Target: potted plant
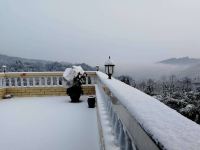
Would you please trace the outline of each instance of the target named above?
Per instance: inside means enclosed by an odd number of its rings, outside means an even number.
[[[67,88],[66,92],[70,97],[71,98],[71,102],[76,103],[81,101],[79,100],[81,95],[83,94],[82,85],[83,84],[86,82],[86,77],[87,75],[80,66],[74,66],[71,68],[67,68],[64,73],[63,76],[64,80],[66,84],[65,84]]]
[[[76,102],[80,102],[80,97],[83,93],[82,86],[82,84],[84,84],[86,80],[86,76],[87,76],[85,72],[82,76],[79,72],[78,74],[75,78],[74,76],[73,83],[73,85],[69,88],[67,88],[67,93],[70,97],[71,98],[71,102],[76,103]]]

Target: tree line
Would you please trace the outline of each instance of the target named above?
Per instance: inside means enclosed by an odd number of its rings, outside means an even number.
[[[137,81],[132,78],[132,77],[124,75],[118,77],[118,79],[127,84],[138,89],[151,96],[152,96],[163,103],[175,110],[186,117],[194,121],[199,124],[200,124],[200,88],[193,88],[193,82],[191,81],[195,80],[188,77],[180,78],[179,78],[174,75],[173,75],[166,77],[163,76],[162,78],[158,80],[152,79],[139,80]]]

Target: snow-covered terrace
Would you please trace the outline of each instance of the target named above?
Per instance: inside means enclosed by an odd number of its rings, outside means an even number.
[[[50,97],[33,97],[15,98],[8,100],[4,100],[0,101],[0,149],[3,150],[100,150],[96,110],[94,109],[89,109],[86,102],[87,98],[86,96],[81,97],[82,102],[77,104],[70,103],[70,98],[66,96],[54,96]]]
[[[0,118],[1,120],[0,129],[3,134],[0,135],[0,146],[6,143],[11,143],[9,146],[19,143],[19,146],[29,146],[34,143],[39,143],[34,146],[48,146],[48,142],[52,150],[53,148],[60,149],[65,148],[66,144],[70,144],[67,146],[81,146],[81,149],[87,148],[88,145],[93,144],[88,150],[104,149],[107,150],[160,150],[198,150],[200,146],[200,126],[184,117],[165,105],[161,103],[157,100],[113,78],[109,80],[106,74],[99,72],[88,72],[89,75],[87,79],[86,85],[84,85],[85,93],[90,95],[93,91],[90,93],[91,88],[95,88],[97,100],[97,105],[96,109],[89,110],[85,102],[73,105],[67,102],[69,99],[65,96],[54,97],[22,98],[16,98],[0,102]],[[60,80],[61,73],[46,73],[42,77],[42,73],[37,73],[33,75],[29,74],[17,76],[17,78],[21,78],[21,85],[17,85],[16,74],[11,74],[8,76],[0,75],[0,87],[0,92],[4,93],[11,92],[22,92],[21,96],[28,91],[31,94],[38,94],[38,96],[44,96],[41,94],[62,95],[63,93],[62,86]],[[77,145],[72,142],[68,142],[73,139],[77,139]],[[74,150],[73,147],[65,149]],[[29,90],[33,88],[34,93]],[[19,141],[13,144],[12,141]],[[13,87],[18,89],[13,91]],[[41,92],[36,92],[39,88]],[[84,95],[83,99],[87,99]],[[12,116],[12,111],[14,115]],[[34,147],[33,149],[38,149]]]

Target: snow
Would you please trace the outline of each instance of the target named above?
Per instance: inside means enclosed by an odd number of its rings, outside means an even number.
[[[86,96],[81,97],[82,103],[73,104],[69,102],[69,97],[63,96],[58,97],[38,97],[20,98],[16,98],[5,100],[0,101],[0,149],[3,150],[99,150],[99,137],[98,130],[96,113],[96,109],[89,109],[86,102]]]
[[[105,63],[105,65],[114,65],[113,59],[112,61],[110,55],[109,58]]]
[[[75,77],[79,74],[77,73],[84,74],[84,71],[81,66],[74,66],[71,68],[66,68],[66,69],[63,74],[64,79],[68,81],[73,81],[74,77]]]
[[[64,79],[68,81],[74,80],[72,79],[75,77],[75,73],[72,68],[66,68],[63,74]]]
[[[132,116],[134,116],[138,122],[144,129],[148,134],[152,135],[152,138],[157,142],[161,143],[164,147],[164,149],[173,150],[195,150],[199,149],[200,145],[200,126],[194,122],[193,122],[157,100],[132,87],[125,84],[116,79],[112,78],[112,80],[107,79],[107,75],[97,71],[97,75],[103,84],[105,84],[120,101],[128,110]]]
[[[99,88],[97,85],[95,85],[96,93],[97,100],[99,113],[100,121],[102,128],[104,142],[105,148],[105,150],[120,150],[120,147],[116,145],[115,138],[115,136],[114,136],[110,120],[109,119],[109,114],[108,116],[107,111],[105,107],[104,108],[104,104],[103,97]]]
[[[73,79],[78,76],[79,72],[82,76],[84,73],[84,71],[81,66],[72,66],[72,68],[66,68],[63,74],[64,82],[64,87],[68,88],[72,86],[73,84]]]

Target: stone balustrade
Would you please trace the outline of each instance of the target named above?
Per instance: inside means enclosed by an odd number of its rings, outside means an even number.
[[[15,96],[34,96],[53,95],[66,95],[66,90],[63,86],[63,83],[64,85],[62,74],[63,76],[63,72],[9,72],[5,73],[1,73],[0,76],[0,95],[1,97],[6,94],[11,94]],[[96,82],[96,76],[95,72],[87,72],[86,82],[83,86],[83,90],[85,95],[90,95],[95,93],[94,86],[93,86]]]
[[[200,126],[194,122],[188,119],[169,107],[150,96],[149,96],[142,92],[115,79],[108,79],[108,76],[100,72],[97,72],[97,80],[96,91],[97,101],[100,108],[98,108],[98,115],[101,114],[100,118],[100,122],[102,127],[103,133],[101,139],[103,149],[108,150],[112,149],[117,146],[120,148],[115,148],[113,149],[129,150],[168,150],[199,149],[200,145],[199,139]],[[112,128],[108,130],[103,129],[105,125],[109,128]],[[103,117],[104,121],[101,121]],[[114,138],[112,137],[114,134]],[[113,141],[110,139],[114,139]]]

